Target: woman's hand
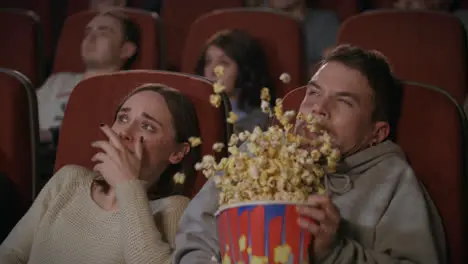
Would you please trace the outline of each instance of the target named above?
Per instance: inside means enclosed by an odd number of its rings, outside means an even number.
[[[92,143],[92,146],[101,150],[92,157],[92,161],[97,163],[94,167],[94,171],[99,172],[101,175],[111,187],[115,187],[118,184],[127,181],[140,178],[143,148],[143,138],[135,139],[135,152],[133,152],[123,144],[121,139],[108,125],[101,125],[101,129],[109,139],[109,141],[97,141]]]
[[[311,232],[313,241],[311,251],[313,256],[320,259],[326,255],[328,251],[332,249],[340,223],[340,219],[341,219],[339,211],[328,196],[320,195],[311,195],[308,199],[308,204],[303,206],[298,207],[298,212],[300,216],[298,220],[299,226]]]

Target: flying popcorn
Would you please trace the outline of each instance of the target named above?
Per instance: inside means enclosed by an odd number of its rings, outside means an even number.
[[[282,82],[286,84],[290,82],[291,80],[291,76],[287,73],[282,73],[279,78]]]
[[[223,85],[219,82],[215,82],[213,85],[213,92],[214,90],[215,94],[218,94],[224,91],[225,90],[225,86]]]
[[[202,172],[208,178],[213,178],[216,185],[220,190],[219,201],[221,206],[237,203],[256,201],[270,201],[305,202],[311,193],[325,193],[322,179],[326,173],[334,172],[340,157],[340,151],[332,146],[332,138],[321,125],[321,120],[317,116],[298,113],[283,110],[283,103],[281,99],[277,99],[274,108],[270,108],[271,97],[268,89],[264,87],[261,91],[262,112],[268,113],[279,121],[279,125],[274,125],[263,131],[260,127],[256,127],[252,132],[246,131],[231,135],[227,146],[222,143],[215,143],[212,148],[214,152],[220,152],[226,146],[230,155],[218,162],[212,155],[204,156],[200,162],[195,165],[195,169]],[[295,119],[305,123],[303,127],[313,134],[314,138],[305,138],[293,132],[294,125],[290,123]],[[288,247],[277,248],[275,262],[280,263],[285,263],[288,253]],[[226,122],[235,123],[238,118],[235,113],[230,112]],[[260,263],[267,260],[260,257],[252,257],[251,264],[254,259]],[[281,80],[290,79],[289,75],[282,74]],[[219,90],[215,84],[215,92]]]
[[[196,147],[200,145],[201,145],[202,142],[200,138],[198,137],[191,137],[187,140],[189,140],[191,147]]]
[[[179,172],[177,173],[173,176],[174,183],[175,182],[177,184],[183,184],[185,181],[185,176],[186,178],[185,174]]]
[[[271,96],[268,88],[264,87],[263,89],[262,87],[261,94],[261,100],[264,101],[269,101],[271,100]]]
[[[237,122],[238,120],[238,116],[233,112],[229,112],[229,115],[227,119],[227,122],[233,124]]]
[[[216,108],[220,108],[219,107],[221,104],[221,96],[218,94],[211,94],[209,100],[210,98],[210,104]]]
[[[224,67],[220,65],[219,65],[214,68],[214,72],[217,77],[220,77],[224,75]]]
[[[221,152],[224,147],[224,144],[222,143],[215,143],[214,145],[213,143],[212,149],[216,152]]]

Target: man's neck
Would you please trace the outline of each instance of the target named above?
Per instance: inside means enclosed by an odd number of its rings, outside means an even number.
[[[121,70],[117,67],[108,67],[110,68],[96,69],[87,69],[84,73],[84,79],[91,77],[100,75],[110,73],[111,73]]]
[[[98,206],[104,210],[109,211],[113,211],[118,210],[117,198],[116,197],[115,189],[111,187],[109,189],[107,192],[104,192],[101,187],[97,186],[93,186],[92,191],[92,198]]]

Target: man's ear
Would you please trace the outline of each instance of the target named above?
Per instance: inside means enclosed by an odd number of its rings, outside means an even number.
[[[376,145],[380,143],[385,140],[388,136],[390,132],[390,127],[388,123],[388,122],[381,121],[377,121],[374,126],[374,128],[372,142],[373,145]]]
[[[137,52],[137,48],[135,44],[135,43],[129,41],[125,41],[121,49],[120,58],[125,61],[132,57]]]
[[[189,153],[190,149],[190,147],[189,143],[183,143],[178,149],[177,151],[170,154],[169,158],[169,162],[172,164],[177,164],[181,162],[185,156]]]

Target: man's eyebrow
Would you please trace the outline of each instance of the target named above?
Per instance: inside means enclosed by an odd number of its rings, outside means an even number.
[[[318,89],[322,89],[322,87],[315,81],[314,80],[310,80],[307,84],[307,86],[312,86]]]
[[[338,92],[337,91],[336,96],[341,97],[347,97],[351,99],[357,103],[358,104],[359,104],[361,100],[360,100],[359,96],[355,93],[344,91],[340,92]]]
[[[347,97],[359,104],[361,100],[360,100],[359,96],[355,93],[346,91],[339,91],[334,94],[334,95],[338,97]],[[321,90],[322,88],[316,81],[312,80],[307,83],[308,88],[313,87],[317,89]]]

